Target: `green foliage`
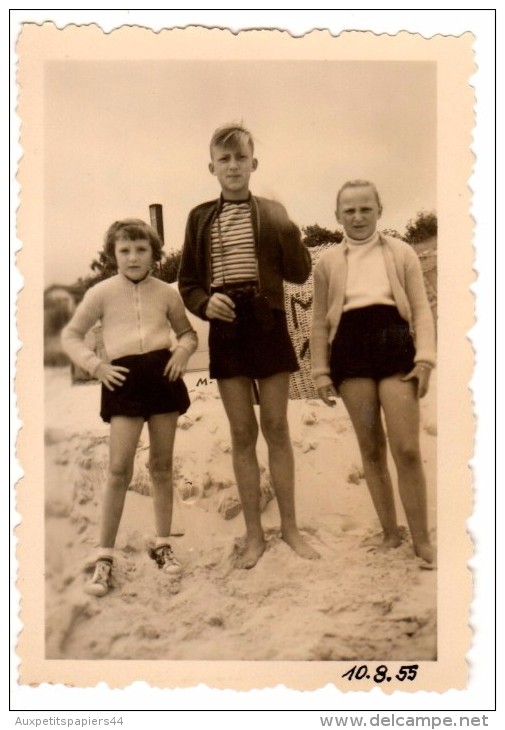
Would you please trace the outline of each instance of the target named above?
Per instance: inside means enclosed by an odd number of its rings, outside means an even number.
[[[70,301],[60,298],[53,298],[49,290],[44,293],[44,365],[55,366],[59,366],[68,364],[68,359],[61,349],[60,334],[63,328],[71,318],[73,307]],[[65,290],[69,291],[67,287],[60,287]]]
[[[58,301],[45,301],[44,306],[44,335],[50,337],[59,334],[70,319],[71,315],[67,305]]]
[[[419,211],[415,219],[409,221],[406,227],[406,234],[404,239],[409,243],[418,243],[437,235],[438,227],[438,222],[436,213],[433,211]]]
[[[90,267],[92,271],[96,272],[96,276],[99,277],[98,280],[102,280],[108,278],[116,273],[116,267],[114,263],[107,257],[103,251],[98,251],[98,257],[91,262]]]
[[[169,283],[177,281],[178,272],[181,260],[182,251],[180,250],[164,256],[163,260],[160,263],[158,269],[154,274],[162,280]]]
[[[399,232],[395,229],[383,229],[381,232],[385,235],[400,239],[401,240],[405,240],[404,236]]]
[[[327,243],[340,243],[343,238],[343,234],[340,230],[330,231],[330,230],[320,226],[317,223],[306,227],[302,227],[303,236],[302,240],[306,247],[315,247]]]
[[[81,277],[68,288],[74,296],[76,303],[80,302],[87,290],[99,282],[112,276],[116,273],[116,268],[104,254],[101,250],[90,264],[90,268],[93,273],[85,277]]]

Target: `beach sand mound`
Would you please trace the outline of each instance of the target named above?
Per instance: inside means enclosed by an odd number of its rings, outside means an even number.
[[[68,368],[46,370],[46,657],[52,659],[288,660],[432,660],[436,658],[436,571],[420,571],[407,534],[400,548],[386,553],[379,551],[380,532],[363,477],[355,438],[341,401],[332,410],[316,400],[290,401],[289,418],[296,462],[296,503],[299,526],[309,543],[322,555],[320,561],[301,560],[280,538],[278,508],[270,480],[265,443],[259,441],[263,518],[267,543],[265,553],[253,570],[238,570],[235,560],[244,548],[244,523],[232,470],[228,427],[216,391],[210,387],[191,391],[192,407],[179,423],[174,456],[175,513],[172,546],[184,569],[181,585],[175,585],[147,555],[154,536],[149,480],[147,431],[139,444],[134,474],[118,536],[117,553],[111,591],[105,598],[90,597],[83,591],[97,539],[101,497],[108,461],[108,427],[98,419],[99,388],[95,385],[71,387]],[[422,404],[422,448],[429,486],[430,524],[435,525],[435,469],[436,460],[435,387]]]

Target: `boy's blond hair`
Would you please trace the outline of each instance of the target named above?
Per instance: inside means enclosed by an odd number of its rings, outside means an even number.
[[[230,148],[237,147],[244,143],[248,145],[253,155],[254,153],[254,141],[251,132],[240,123],[233,123],[224,125],[216,129],[211,138],[210,147],[211,157],[213,148],[217,146],[221,146],[225,148]]]

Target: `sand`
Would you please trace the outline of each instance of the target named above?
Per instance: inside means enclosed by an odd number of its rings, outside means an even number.
[[[289,420],[296,464],[296,504],[299,527],[322,558],[316,562],[299,559],[280,538],[278,509],[268,475],[266,446],[261,439],[258,448],[262,475],[263,517],[268,549],[253,570],[238,570],[234,562],[244,543],[244,524],[233,475],[227,422],[214,384],[196,386],[197,375],[186,377],[193,403],[179,423],[174,453],[176,505],[172,545],[185,570],[179,592],[148,556],[147,549],[153,539],[153,519],[147,467],[148,437],[144,430],[117,542],[117,555],[112,590],[104,599],[88,596],[83,590],[97,541],[101,498],[108,457],[108,426],[99,419],[99,385],[72,385],[68,367],[45,370],[46,458],[45,496],[46,514],[46,658],[54,659],[259,660],[432,660],[437,657],[436,622],[437,572],[421,570],[412,552],[407,529],[401,547],[383,554],[375,549],[381,532],[363,478],[355,436],[341,401],[332,410],[317,400],[292,400],[289,404]],[[436,372],[428,395],[422,402],[421,446],[428,484],[430,530],[436,542]],[[399,522],[406,523],[398,501]]]

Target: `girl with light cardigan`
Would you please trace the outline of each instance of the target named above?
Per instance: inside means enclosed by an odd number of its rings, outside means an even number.
[[[419,444],[419,401],[427,392],[431,370],[435,363],[435,336],[433,319],[425,289],[421,267],[415,251],[404,241],[377,233],[376,226],[383,210],[376,187],[368,181],[356,180],[344,183],[337,196],[336,216],[346,232],[343,242],[323,253],[314,268],[313,318],[310,342],[313,380],[319,396],[328,406],[335,406],[335,396],[341,396],[353,424],[363,462],[364,475],[383,531],[382,549],[398,547],[401,543],[391,478],[388,470],[386,434],[397,471],[400,497],[406,514],[415,552],[421,567],[432,568],[435,564],[435,554],[428,531],[426,485]]]
[[[93,576],[85,589],[90,595],[103,596],[109,591],[115,543],[128,487],[133,473],[134,459],[143,425],[147,421],[149,432],[149,468],[153,489],[153,501],[157,542],[149,554],[169,578],[170,592],[178,592],[182,568],[169,545],[173,502],[172,457],[178,416],[186,411],[190,404],[187,390],[182,378],[190,356],[197,348],[197,337],[188,320],[182,300],[176,289],[149,274],[153,264],[161,259],[162,243],[154,229],[138,219],[126,219],[114,223],[106,233],[104,251],[106,258],[118,267],[118,274],[100,282],[88,290],[62,334],[62,346],[72,361],[96,377],[102,384],[100,415],[110,426],[108,477],[104,493],[99,543]],[[103,360],[86,345],[85,334],[99,319],[101,323],[105,355]],[[173,334],[178,341],[173,348]]]

